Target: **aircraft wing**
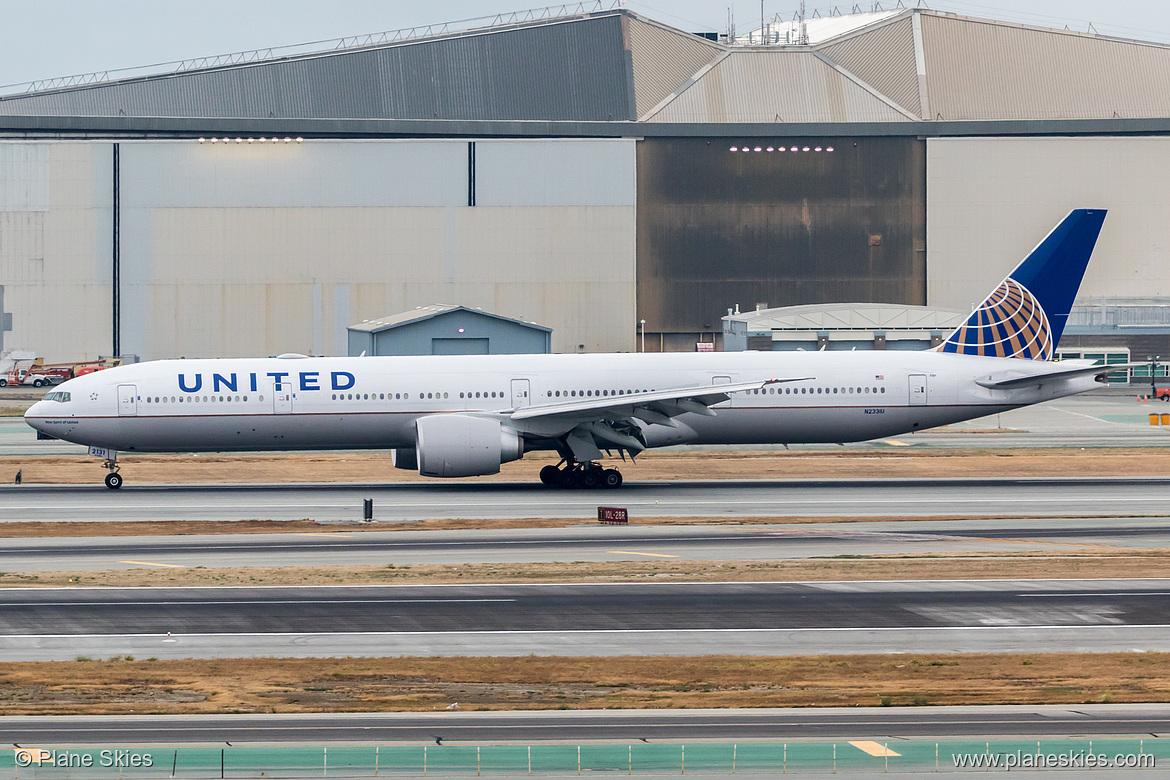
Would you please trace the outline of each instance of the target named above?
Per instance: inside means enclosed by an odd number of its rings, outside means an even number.
[[[645,449],[647,444],[642,428],[648,425],[680,426],[673,418],[688,413],[713,416],[717,413],[708,407],[728,400],[732,393],[763,388],[774,384],[807,380],[815,377],[792,377],[730,384],[708,385],[580,399],[573,401],[520,408],[504,413],[514,426],[526,435],[555,440],[563,456],[571,455],[578,461],[585,462],[600,459],[602,449],[628,452],[633,456]]]
[[[1054,363],[1052,369],[1033,374],[1024,374],[1014,371],[976,379],[976,384],[989,389],[1006,389],[1037,384],[1085,375],[1102,375],[1135,367],[1148,366],[1148,363],[1132,363],[1109,365],[1080,366],[1060,369],[1061,363]]]
[[[624,416],[630,415],[638,408],[659,409],[662,416],[669,417],[688,412],[712,416],[716,413],[707,407],[729,400],[731,393],[759,389],[774,384],[809,380],[815,377],[794,377],[730,384],[708,385],[614,396],[595,397],[562,403],[523,407],[512,412],[509,416],[514,421],[560,417],[595,417],[600,418],[613,414]]]

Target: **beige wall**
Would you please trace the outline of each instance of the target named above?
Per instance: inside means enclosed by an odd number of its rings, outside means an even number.
[[[1047,137],[1039,138],[929,139],[927,145],[927,301],[930,306],[965,310],[980,301],[1072,208],[1103,208],[1109,211],[1080,291],[1079,302],[1102,297],[1170,297],[1170,138],[1075,138]]]
[[[111,268],[109,260],[112,249],[112,153],[110,144],[0,142],[0,285],[4,286],[4,307],[12,316],[13,331],[4,334],[4,348],[30,349],[51,362],[88,359],[111,352]]]
[[[468,206],[468,143],[464,141],[308,141],[298,144],[211,144],[192,140],[121,142],[121,351],[145,358],[266,355],[292,351],[319,354],[347,354],[346,325],[433,303],[462,304],[552,327],[554,351],[632,351],[635,323],[635,162],[633,140],[477,141],[477,206]],[[51,361],[108,355],[112,345],[112,143],[0,143],[0,283],[15,324],[4,345],[35,350]]]

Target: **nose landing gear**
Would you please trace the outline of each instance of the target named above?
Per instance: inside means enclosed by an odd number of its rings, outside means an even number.
[[[540,470],[540,479],[543,484],[564,488],[592,489],[597,488],[619,488],[623,482],[623,477],[617,469],[605,468],[594,462],[579,463],[570,461],[562,467],[547,465]]]
[[[118,472],[119,467],[115,461],[111,459],[104,461],[103,466],[109,471],[104,480],[106,486],[111,489],[119,489],[123,483],[123,479]]]

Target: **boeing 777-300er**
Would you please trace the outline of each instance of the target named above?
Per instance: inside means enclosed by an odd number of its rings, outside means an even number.
[[[1054,353],[1106,214],[1103,209],[1072,210],[941,345],[924,351],[821,351],[381,357],[308,357],[294,353],[273,358],[164,360],[117,367],[67,381],[30,408],[24,417],[41,435],[90,446],[90,453],[105,459],[107,487],[121,487],[117,452],[204,452],[367,448],[393,450],[393,466],[433,477],[465,477],[498,473],[502,464],[541,449],[559,452],[561,463],[541,469],[542,483],[567,487],[619,487],[621,472],[600,464],[604,452],[635,455],[648,448],[682,444],[732,445],[855,442],[911,432],[1000,412],[1090,390],[1104,381],[1106,368],[1087,361],[1053,361]]]

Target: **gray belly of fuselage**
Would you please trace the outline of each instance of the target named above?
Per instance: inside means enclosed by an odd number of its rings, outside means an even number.
[[[83,419],[65,428],[59,438],[70,441],[107,447],[122,451],[156,452],[237,451],[321,449],[385,449],[414,446],[414,414],[377,413],[319,414],[289,414],[170,417],[131,416]]]
[[[49,431],[63,440],[107,447],[122,451],[157,452],[297,450],[308,449],[388,449],[414,446],[414,422],[420,413],[380,413],[229,415],[224,416],[79,418],[61,422],[60,431]],[[745,407],[717,408],[715,418],[691,414],[680,416],[678,429],[655,424],[645,429],[648,446],[657,447],[679,444],[721,444],[732,445],[857,442],[901,434],[1009,410],[1015,405],[979,406],[922,406],[802,408],[761,408]]]

